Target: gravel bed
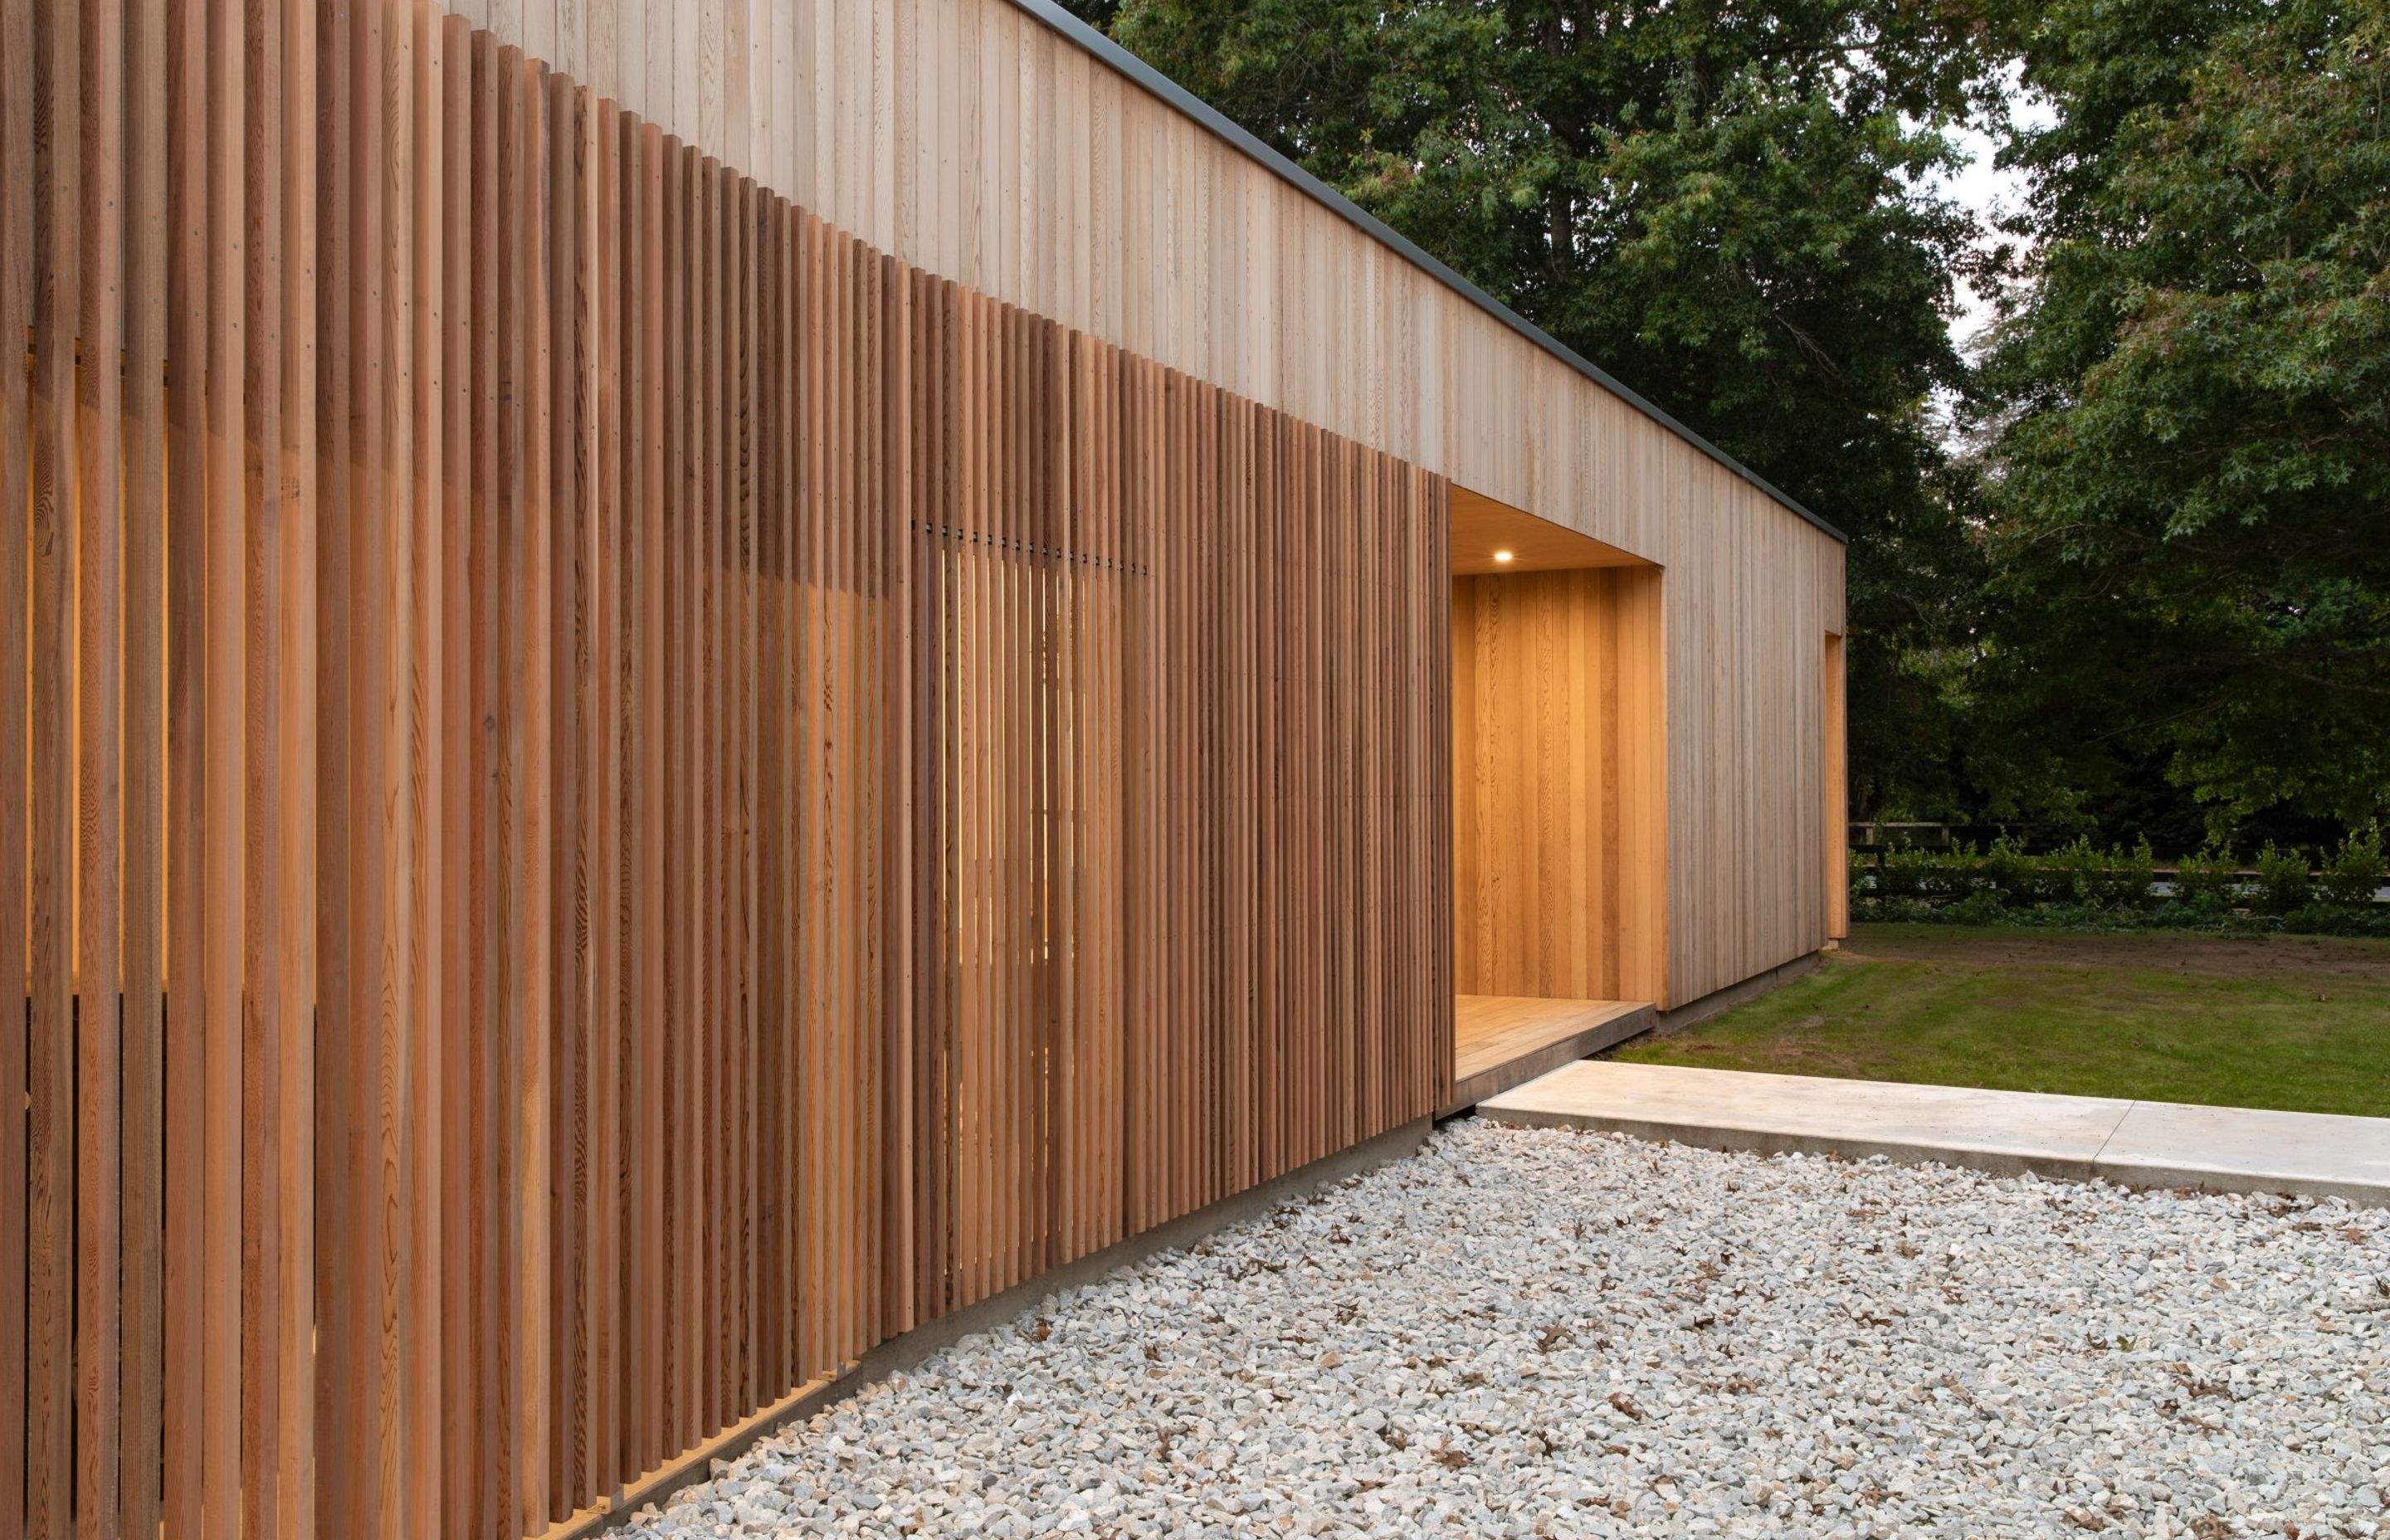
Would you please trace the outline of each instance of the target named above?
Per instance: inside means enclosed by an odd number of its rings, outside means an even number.
[[[636,1535],[1580,1535],[2390,1534],[2390,1212],[2318,1201],[2196,1196],[1804,1156],[1761,1157],[1464,1121],[1438,1133],[1422,1153],[1073,1291],[777,1435],[626,1527]]]

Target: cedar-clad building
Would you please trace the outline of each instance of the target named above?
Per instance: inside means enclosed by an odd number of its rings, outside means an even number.
[[[1252,1190],[1407,1139],[1499,1084],[1808,958],[1839,929],[1843,545],[1831,528],[1041,0],[0,0],[0,331],[27,344],[0,404],[0,947],[23,964],[27,1009],[0,1016],[0,1529],[31,1536],[499,1537],[581,1533],[932,1323]]]

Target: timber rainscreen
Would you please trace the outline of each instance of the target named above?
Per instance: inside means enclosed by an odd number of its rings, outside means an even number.
[[[1415,468],[897,263],[425,4],[0,0],[0,333],[29,343],[1,378],[0,753],[0,950],[22,958],[28,1006],[0,1030],[0,1521],[31,1535],[515,1536],[542,1529],[893,1333],[1429,1111],[1448,1091],[1451,979],[1445,483]]]

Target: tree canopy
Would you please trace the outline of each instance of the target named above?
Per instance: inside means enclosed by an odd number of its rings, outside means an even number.
[[[2012,155],[2033,173],[2029,282],[1985,364],[1979,400],[1989,429],[1985,507],[1996,618],[1973,697],[1997,728],[2041,746],[2049,779],[2088,786],[2118,757],[2152,756],[2226,828],[2268,807],[2361,823],[2390,812],[2390,16],[2379,6],[2200,0],[2117,8],[2100,0],[2058,0],[2025,40],[2025,76],[2058,109],[2053,127],[2021,137]]]
[[[2390,200],[2384,132],[2384,0],[1083,0],[1081,13],[1328,183],[1844,528],[1849,549],[1852,772],[1858,806],[1963,816],[2023,809],[2076,817],[2094,798],[2171,828],[2195,801],[2227,825],[2271,807],[2355,821],[2383,813],[2390,777]],[[1936,188],[1960,123],[1992,134],[2028,177],[2031,199],[2000,246]],[[2011,299],[1981,361],[1962,360],[1949,339],[1956,281],[2007,276]],[[2051,127],[2012,134],[2007,107],[2019,77],[2055,110]],[[1954,439],[1935,406],[1956,401],[1968,440]]]

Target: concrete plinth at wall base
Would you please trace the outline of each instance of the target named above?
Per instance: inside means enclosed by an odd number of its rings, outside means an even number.
[[[1303,1196],[1418,1151],[1433,1131],[1433,1119],[1421,1118],[1200,1210],[1136,1235],[881,1343],[837,1376],[802,1386],[717,1435],[544,1532],[538,1540],[583,1540],[625,1523],[633,1514],[711,1476],[714,1461],[736,1458],[764,1438],[890,1376],[915,1367],[967,1336],[1004,1326],[1060,1290],[1093,1282],[1113,1269],[1164,1251],[1189,1247],[1212,1233],[1266,1212],[1289,1199]]]
[[[1819,964],[1819,954],[1808,954],[1795,958],[1741,982],[1657,1013],[1651,1030],[1663,1034],[1692,1026],[1813,971]]]
[[[1999,1174],[2106,1180],[2128,1185],[2339,1198],[2366,1206],[2390,1206],[2390,1119],[2346,1116],[1583,1060],[1479,1104],[1479,1115],[1514,1124],[1584,1128],[1709,1148],[1769,1153],[1804,1152],[1945,1163]]]

